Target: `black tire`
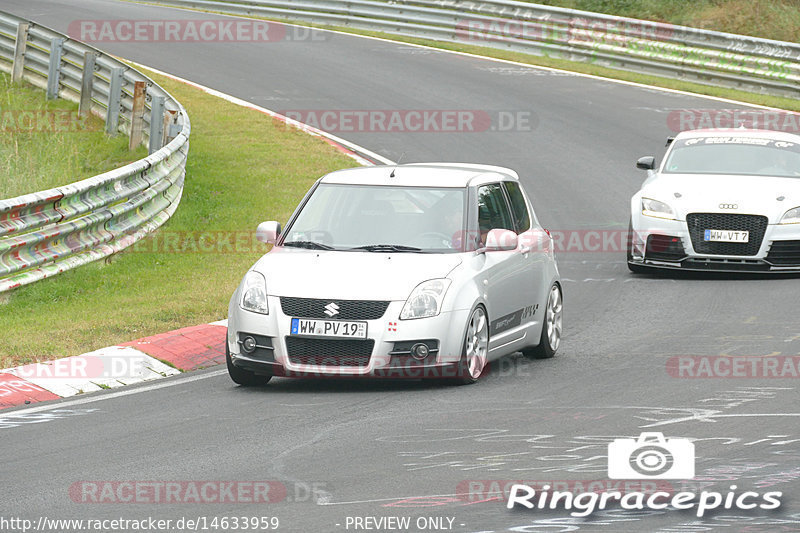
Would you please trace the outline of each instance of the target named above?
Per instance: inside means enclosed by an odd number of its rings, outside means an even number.
[[[229,375],[233,382],[239,385],[246,386],[258,386],[265,385],[271,380],[272,376],[259,374],[240,368],[234,365],[231,359],[226,339],[226,362]]]
[[[482,314],[486,333],[485,343],[486,355],[488,358],[489,330],[488,314],[482,305],[478,305],[471,313],[466,325],[464,340],[462,346],[462,351],[461,358],[457,366],[456,377],[448,380],[450,382],[456,385],[467,385],[475,383],[479,380],[488,366],[488,361],[484,361],[484,365],[481,369],[481,372],[476,375],[470,370],[469,359],[467,354],[470,329],[473,319],[478,314]]]
[[[523,349],[522,352],[525,357],[537,359],[548,359],[553,357],[560,346],[561,338],[561,316],[563,304],[563,295],[559,284],[555,283],[550,289],[544,311],[544,317],[539,344],[537,346]],[[557,341],[554,347],[548,333],[550,330],[549,323],[553,320],[557,320],[558,334]],[[555,290],[557,293],[557,303],[558,309],[551,315],[550,309]]]

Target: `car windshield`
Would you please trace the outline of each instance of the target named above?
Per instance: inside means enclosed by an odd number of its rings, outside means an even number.
[[[786,177],[800,177],[800,144],[761,138],[713,136],[677,140],[664,165],[663,173],[747,175]]]
[[[453,253],[463,251],[462,239],[464,222],[465,188],[451,188],[354,185],[345,184],[320,184],[316,189],[286,233],[283,241],[283,245],[315,249],[355,250],[373,252],[402,252]]]

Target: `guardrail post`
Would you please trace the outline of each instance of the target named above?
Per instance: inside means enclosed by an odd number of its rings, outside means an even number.
[[[173,109],[167,107],[164,116],[164,132],[163,145],[165,145],[172,141],[179,132],[178,126],[176,122],[177,118],[177,110]]]
[[[109,89],[109,93],[106,120],[106,133],[110,135],[116,135],[119,125],[119,121],[123,75],[125,70],[123,67],[116,67],[111,69],[111,77]]]
[[[162,147],[164,131],[164,120],[165,100],[165,96],[154,96],[151,101],[150,120],[149,143],[149,154],[156,152]]]
[[[17,30],[14,53],[11,79],[12,83],[16,83],[22,80],[24,69],[24,58],[26,50],[28,33],[30,26],[28,23],[18,23]]]
[[[63,49],[63,45],[65,41],[63,38],[52,38],[51,43],[49,62],[49,66],[47,82],[47,99],[58,99],[61,70],[61,61]]]
[[[97,54],[94,52],[85,52],[84,57],[81,88],[79,107],[79,114],[84,115],[90,114],[91,110],[95,64]]]
[[[142,143],[144,116],[146,82],[137,80],[134,84],[133,103],[131,114],[131,126],[129,138],[129,150],[133,150]]]

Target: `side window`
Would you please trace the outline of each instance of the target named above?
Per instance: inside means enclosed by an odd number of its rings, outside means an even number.
[[[531,225],[530,216],[520,185],[516,182],[508,181],[504,183],[509,197],[514,220],[520,233],[524,232],[530,229]]]
[[[478,202],[478,222],[482,243],[486,243],[486,234],[492,229],[507,229],[514,230],[514,224],[502,188],[500,184],[490,184],[479,187],[477,192]]]

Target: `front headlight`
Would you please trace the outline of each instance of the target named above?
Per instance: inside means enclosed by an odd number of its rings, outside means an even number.
[[[643,197],[641,200],[641,204],[642,214],[646,216],[668,219],[675,220],[676,218],[675,213],[669,205],[660,201]]]
[[[452,280],[442,278],[438,279],[429,280],[419,284],[412,292],[406,302],[400,315],[400,319],[414,319],[430,317],[438,315],[441,311],[442,301],[447,290]]]
[[[267,294],[265,277],[260,273],[255,271],[249,271],[245,276],[242,285],[240,307],[245,310],[262,314],[268,314]]]
[[[779,223],[782,224],[795,224],[800,223],[800,206],[788,210],[785,214],[784,214]]]

